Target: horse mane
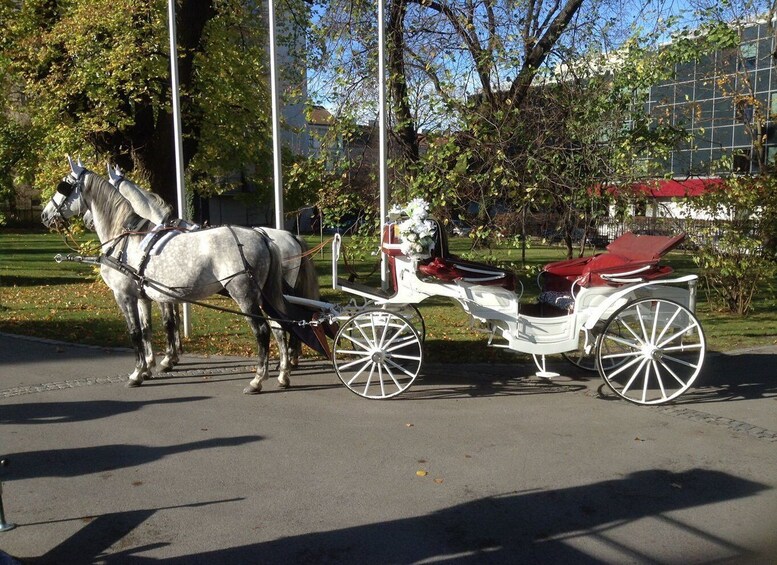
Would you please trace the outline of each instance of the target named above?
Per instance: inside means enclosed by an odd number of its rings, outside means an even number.
[[[173,211],[173,207],[159,195],[149,190],[146,190],[139,187],[144,193],[144,195],[148,197],[148,199],[153,201],[156,206],[163,210],[167,214],[171,214]]]
[[[107,234],[116,235],[121,233],[125,222],[134,212],[130,203],[106,180],[90,170],[84,179],[84,194],[91,192],[90,199],[93,216],[97,213],[109,223],[105,227]]]

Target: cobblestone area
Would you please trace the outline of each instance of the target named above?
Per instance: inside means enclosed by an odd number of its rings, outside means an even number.
[[[111,376],[99,377],[92,377],[40,384],[21,387],[16,387],[0,391],[0,398],[6,398],[51,391],[76,388],[85,386],[111,384],[126,382],[129,377],[125,374]],[[217,375],[226,375],[252,373],[256,367],[251,365],[223,368],[209,368],[189,370],[176,370],[174,374],[175,378],[188,377],[201,377]]]
[[[777,442],[777,432],[736,420],[721,416],[717,416],[704,412],[679,406],[664,406],[654,408],[662,413],[702,423],[725,427],[734,432],[746,434],[750,436],[772,442]]]

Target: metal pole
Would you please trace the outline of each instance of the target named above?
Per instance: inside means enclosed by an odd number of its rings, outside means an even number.
[[[171,78],[171,91],[173,114],[177,196],[178,214],[181,219],[188,219],[187,215],[184,178],[181,117],[179,95],[179,80],[178,73],[175,4],[175,0],[168,0],[168,8]],[[187,302],[182,304],[184,337],[189,337],[191,327],[190,312],[190,306]]]
[[[13,529],[17,526],[12,523],[8,523],[5,521],[5,517],[2,499],[2,482],[0,479],[0,532],[7,531]],[[9,463],[4,459],[0,461],[0,466],[5,466]]]
[[[281,139],[278,84],[276,68],[277,64],[276,53],[276,30],[274,4],[273,0],[268,1],[269,30],[270,72],[272,119],[273,141],[273,168],[275,211],[275,227],[283,230],[285,225],[284,216],[283,195],[281,161]]]
[[[379,202],[380,212],[380,237],[383,238],[383,224],[386,220],[388,212],[387,156],[387,139],[386,132],[387,128],[386,109],[386,89],[384,56],[385,46],[384,23],[384,0],[378,0],[378,71],[379,75],[378,80],[379,88],[378,92],[379,98],[378,104],[379,116],[379,189],[380,198]],[[381,280],[383,289],[387,290],[389,285],[388,262],[385,254],[381,252]]]

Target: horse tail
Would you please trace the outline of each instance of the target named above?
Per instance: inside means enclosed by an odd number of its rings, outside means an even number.
[[[300,252],[301,258],[299,272],[295,286],[295,291],[297,296],[315,300],[320,300],[320,290],[317,273],[307,244],[304,239],[298,236],[293,236],[300,248]]]

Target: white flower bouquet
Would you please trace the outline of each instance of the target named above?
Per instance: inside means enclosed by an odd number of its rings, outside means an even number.
[[[429,203],[420,198],[415,198],[402,207],[396,205],[389,211],[389,219],[399,222],[397,225],[401,239],[401,249],[404,254],[410,256],[428,256],[434,247],[434,236],[437,228],[436,223],[429,219]]]

